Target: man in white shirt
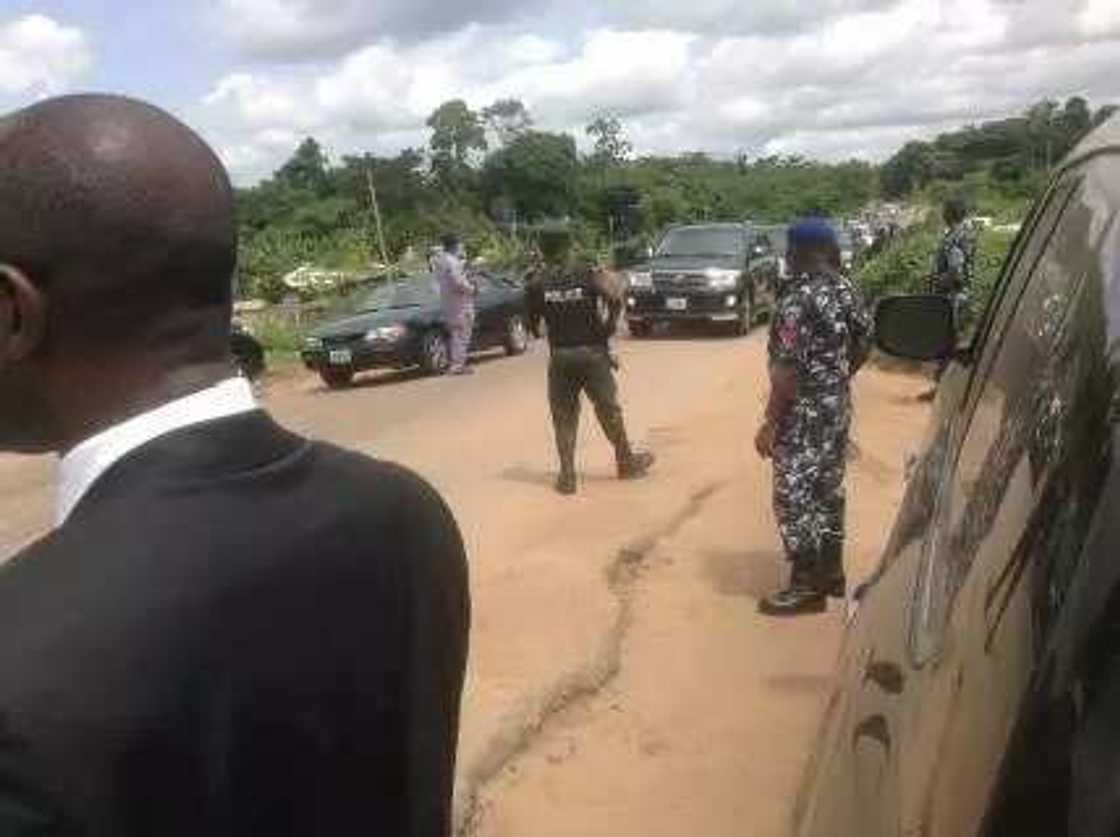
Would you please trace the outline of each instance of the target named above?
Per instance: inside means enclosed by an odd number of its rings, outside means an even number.
[[[477,286],[466,274],[461,241],[454,235],[447,235],[442,240],[443,250],[436,259],[435,272],[440,291],[444,320],[449,332],[451,364],[448,373],[455,375],[465,375],[474,372],[466,364],[474,327],[475,313],[475,301],[478,291]]]
[[[234,375],[230,351],[231,278],[237,261],[233,193],[219,160],[200,138],[169,115],[143,103],[108,95],[51,99],[0,119],[0,451],[58,452],[62,458],[56,529],[0,567],[0,834],[208,835],[379,833],[442,836],[448,835],[460,696],[466,659],[469,606],[465,555],[455,520],[431,487],[401,468],[301,438],[279,427],[255,402],[248,383]]]

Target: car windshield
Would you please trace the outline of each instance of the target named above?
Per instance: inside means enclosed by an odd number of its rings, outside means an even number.
[[[438,299],[434,276],[429,273],[379,285],[371,290],[356,295],[350,308],[354,313],[420,307],[430,304]]]
[[[734,256],[741,255],[743,251],[743,237],[740,231],[728,228],[705,228],[698,227],[674,229],[668,232],[657,249],[657,256]]]

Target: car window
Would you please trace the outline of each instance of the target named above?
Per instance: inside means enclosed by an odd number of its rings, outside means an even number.
[[[1005,287],[994,304],[986,343],[980,346],[972,384],[959,419],[968,422],[951,469],[944,474],[925,551],[912,628],[912,650],[917,660],[925,660],[936,651],[956,598],[980,549],[996,534],[999,538],[998,549],[1010,551],[1021,537],[1034,504],[1037,476],[1029,471],[1040,462],[1027,456],[1040,411],[1046,410],[1046,394],[1053,389],[1045,375],[1054,374],[1070,305],[1085,273],[1078,270],[1088,246],[1086,235],[1089,213],[1080,176],[1070,175],[1056,187],[1004,280]]]

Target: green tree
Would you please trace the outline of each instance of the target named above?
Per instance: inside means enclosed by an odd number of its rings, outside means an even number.
[[[461,100],[452,100],[441,105],[429,118],[426,123],[432,132],[430,143],[434,173],[445,187],[454,190],[467,187],[473,154],[485,152],[488,146],[484,126],[478,114],[473,111]]]
[[[326,155],[319,143],[314,138],[308,137],[300,145],[294,154],[276,173],[275,178],[278,182],[296,189],[304,189],[320,195],[328,190],[329,179],[327,174],[329,163]]]
[[[632,155],[633,147],[626,137],[624,128],[618,116],[607,113],[601,113],[596,115],[586,127],[585,132],[594,142],[593,162],[604,166],[621,165]]]
[[[507,146],[491,155],[486,161],[483,177],[484,190],[491,206],[502,199],[511,204],[522,217],[532,220],[544,217],[568,216],[574,208],[578,158],[574,140],[570,135],[533,131],[527,131],[512,139]]]
[[[518,99],[508,98],[496,101],[481,112],[482,119],[487,128],[493,132],[502,146],[507,145],[533,127],[533,120],[525,105]]]

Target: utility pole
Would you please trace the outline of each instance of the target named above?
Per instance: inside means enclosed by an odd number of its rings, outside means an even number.
[[[388,266],[388,257],[385,243],[379,206],[373,179],[372,168],[367,167],[366,170],[368,188],[370,195],[382,263]]]

